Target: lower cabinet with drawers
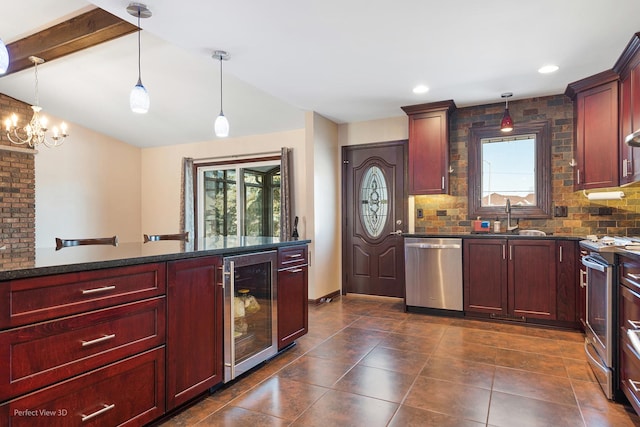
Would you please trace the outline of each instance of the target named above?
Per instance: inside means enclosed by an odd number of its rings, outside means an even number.
[[[221,255],[203,256],[184,259],[169,258],[164,261],[10,280],[0,282],[0,426],[106,426],[142,426],[155,421],[222,383],[223,359],[223,321]],[[278,348],[282,349],[307,332],[308,321],[307,312],[307,245],[296,244],[278,248]]]
[[[278,269],[277,308],[278,330],[278,350],[281,350],[291,344],[297,339],[307,333],[308,329],[308,261],[306,244],[281,248],[278,251]]]
[[[165,412],[166,272],[166,263],[152,263],[140,265],[22,279],[2,283],[0,308],[0,395],[0,424],[14,426],[140,426],[159,417]]]
[[[619,260],[619,314],[618,320],[619,332],[619,386],[637,413],[640,413],[640,260],[620,255]]]

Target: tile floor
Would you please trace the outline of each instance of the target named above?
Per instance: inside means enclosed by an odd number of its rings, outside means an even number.
[[[309,307],[310,332],[296,346],[273,359],[258,369],[219,390],[163,423],[161,427],[182,426],[367,426],[506,426],[640,426],[640,419],[630,408],[606,401],[583,356],[583,339],[581,333],[546,329],[513,324],[493,323],[463,319],[437,317],[403,311],[402,300],[349,294],[326,304]]]

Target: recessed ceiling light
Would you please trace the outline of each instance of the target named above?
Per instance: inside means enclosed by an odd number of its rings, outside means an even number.
[[[421,94],[425,93],[429,91],[429,89],[427,86],[423,85],[419,85],[413,88],[413,93],[417,94]]]
[[[539,73],[544,74],[552,73],[558,70],[560,68],[556,65],[551,64],[543,66],[540,68],[538,70]]]

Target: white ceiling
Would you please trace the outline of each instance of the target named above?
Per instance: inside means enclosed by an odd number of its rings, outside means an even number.
[[[501,102],[500,93],[513,91],[515,99],[563,93],[568,83],[611,68],[633,34],[640,29],[640,0],[540,0],[533,2],[494,0],[425,1],[421,0],[278,0],[249,2],[234,0],[146,0],[154,16],[142,21],[142,79],[151,96],[151,109],[145,116],[129,112],[128,95],[137,80],[137,36],[133,34],[39,66],[40,103],[45,112],[141,147],[214,140],[213,122],[219,111],[219,63],[210,56],[217,49],[227,50],[232,58],[224,63],[224,111],[231,124],[231,137],[303,128],[305,110],[313,110],[338,123],[368,120],[404,115],[400,106],[451,99],[459,106]],[[128,0],[37,0],[7,1],[0,16],[0,37],[8,43],[97,6],[133,23],[137,20],[126,12]],[[0,78],[0,92],[27,102],[34,103],[33,69]],[[561,69],[552,75],[541,75],[535,70],[548,63],[556,63]],[[432,88],[427,94],[416,95],[410,90],[420,82]]]

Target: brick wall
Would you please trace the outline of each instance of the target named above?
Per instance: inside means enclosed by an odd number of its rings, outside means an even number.
[[[568,217],[531,220],[520,220],[520,227],[524,229],[537,229],[557,235],[583,236],[588,234],[609,235],[640,235],[640,184],[621,188],[626,197],[615,201],[588,201],[581,191],[573,192],[573,170],[570,164],[573,154],[573,127],[574,109],[572,101],[564,95],[556,95],[509,102],[509,110],[517,130],[518,123],[542,120],[551,120],[552,130],[552,200],[554,205],[568,206]],[[467,206],[468,170],[468,140],[469,128],[473,126],[498,126],[504,110],[504,102],[493,104],[461,108],[453,112],[450,124],[450,160],[454,171],[450,177],[450,195],[415,196],[415,207],[424,209],[424,219],[416,219],[416,233],[452,233],[467,232],[471,229]],[[612,215],[598,216],[599,207],[612,207]],[[436,210],[446,210],[446,216],[436,216]],[[482,218],[492,220],[496,218]]]
[[[0,246],[5,245],[11,249],[11,254],[5,254],[0,249],[0,268],[9,268],[13,266],[31,266],[35,258],[35,158],[28,148],[17,151],[11,151],[16,147],[8,140],[4,126],[4,121],[12,113],[16,113],[19,118],[19,123],[23,125],[31,118],[32,111],[29,105],[0,93],[0,117],[2,128],[0,135]]]

